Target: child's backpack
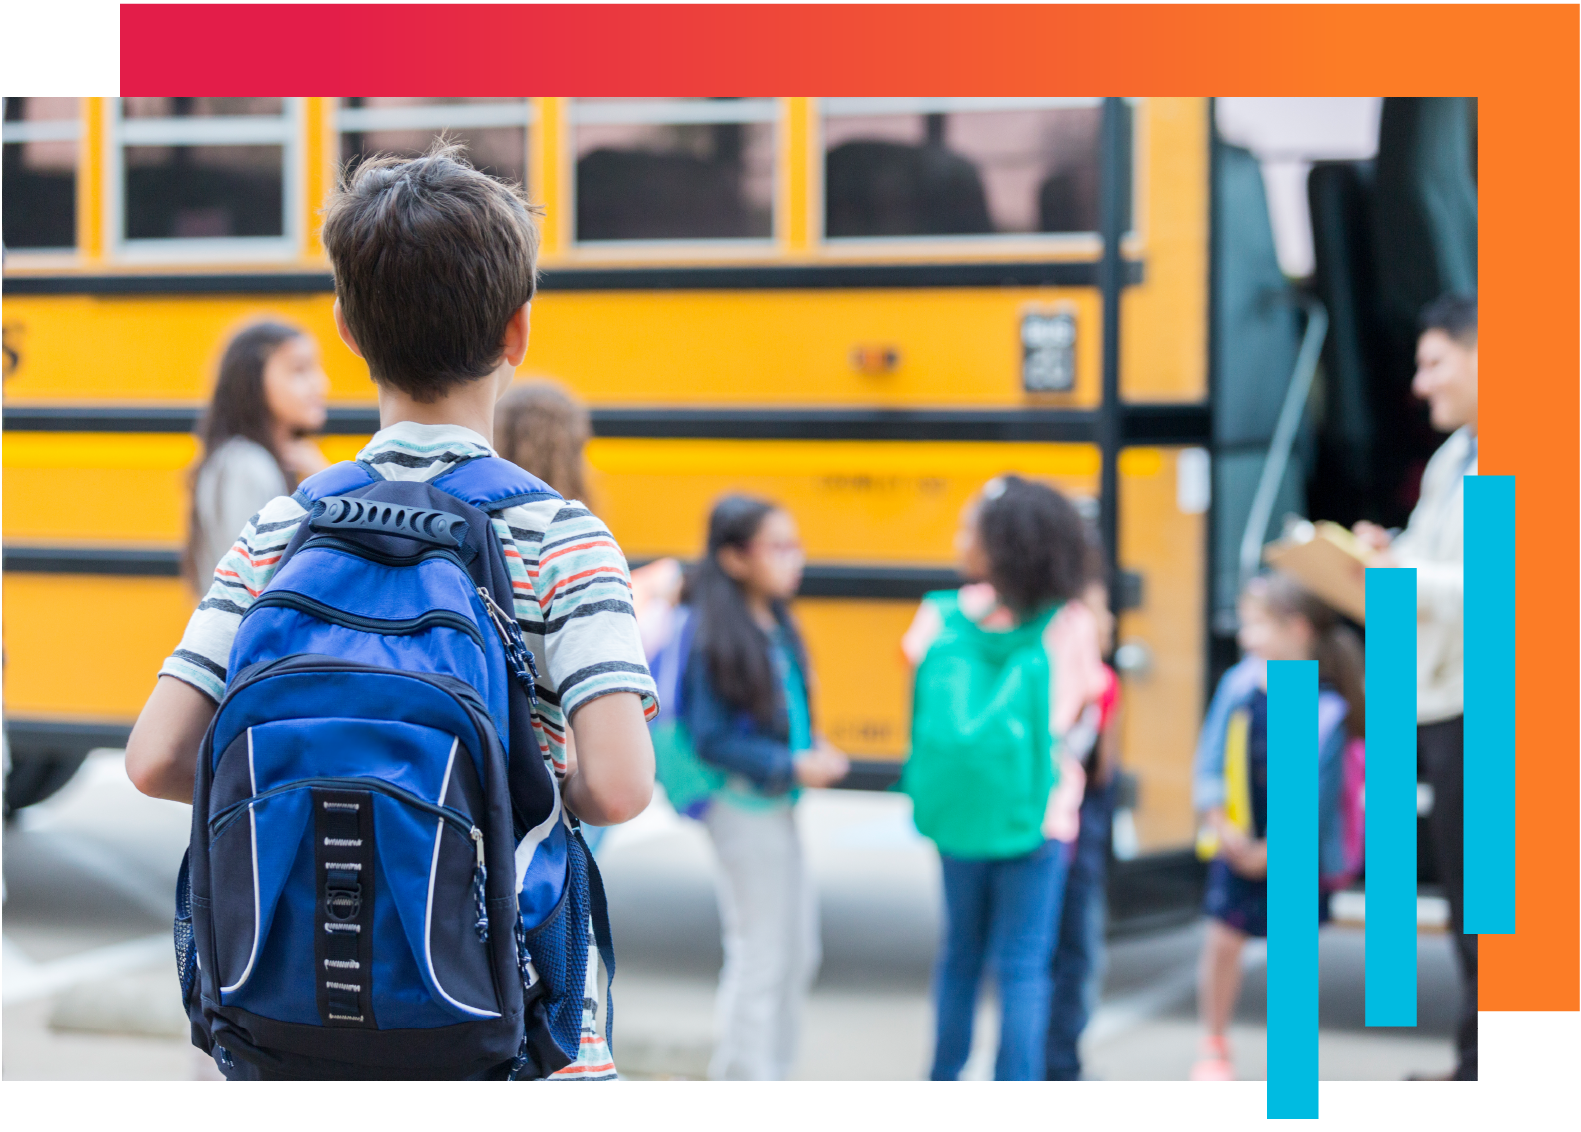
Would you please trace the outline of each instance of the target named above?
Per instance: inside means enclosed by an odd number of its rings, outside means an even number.
[[[502,542],[508,535],[490,514],[527,500],[560,498],[547,485],[500,458],[467,460],[431,482],[387,481],[366,463],[341,463],[303,482],[295,497],[309,512],[283,553],[274,577],[244,615],[230,655],[226,691],[201,748],[195,787],[192,838],[178,889],[178,962],[195,1044],[227,1063],[241,1057],[269,1075],[302,1078],[461,1078],[491,1073],[540,1078],[572,1062],[579,1051],[591,919],[607,972],[614,973],[601,882],[574,820],[565,812],[531,725],[534,665],[517,624]]]
[[[1364,833],[1365,744],[1362,738],[1349,736],[1342,727],[1348,711],[1342,698],[1325,688],[1319,695],[1320,764],[1319,770],[1320,809],[1320,884],[1323,891],[1332,892],[1345,888],[1360,875],[1364,861]]]
[[[1344,866],[1322,877],[1322,887],[1328,891],[1338,891],[1348,886],[1360,876],[1364,865],[1365,819],[1364,795],[1365,791],[1365,741],[1357,737],[1348,737],[1344,745],[1341,757],[1341,779],[1337,798],[1339,854]]]
[[[1041,636],[1055,610],[1005,632],[984,631],[961,612],[955,591],[927,595],[941,613],[942,629],[918,666],[915,679],[911,751],[902,773],[901,789],[912,797],[914,824],[947,855],[969,859],[1001,859],[1027,854],[1043,843],[1042,828],[1050,792],[1056,781],[1049,724],[1050,662]]]
[[[690,607],[677,607],[670,637],[648,661],[662,704],[667,705],[666,717],[650,725],[656,759],[656,777],[673,809],[686,816],[699,820],[707,810],[713,796],[725,783],[726,773],[703,761],[696,752],[684,723],[685,670],[695,636],[695,618]]]

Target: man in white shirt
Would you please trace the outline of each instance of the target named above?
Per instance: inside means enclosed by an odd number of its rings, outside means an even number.
[[[1457,1065],[1447,1079],[1475,1080],[1477,1076],[1477,936],[1463,934],[1463,477],[1477,471],[1477,306],[1475,297],[1448,295],[1433,302],[1422,312],[1413,393],[1429,403],[1433,428],[1451,434],[1429,460],[1423,475],[1419,500],[1404,531],[1396,539],[1374,524],[1358,523],[1355,534],[1376,551],[1370,565],[1413,567],[1417,573],[1417,699],[1419,768],[1433,792],[1430,824],[1439,880],[1449,905],[1448,929],[1459,961],[1463,994],[1456,1034]]]

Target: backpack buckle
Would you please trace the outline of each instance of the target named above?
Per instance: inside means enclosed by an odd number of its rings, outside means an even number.
[[[361,888],[355,873],[328,870],[325,903],[325,914],[332,920],[339,923],[347,923],[357,919],[361,910]]]

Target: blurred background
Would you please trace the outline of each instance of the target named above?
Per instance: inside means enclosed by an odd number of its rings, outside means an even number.
[[[4,100],[5,1045],[5,1076],[188,1076],[203,1071],[185,1048],[168,970],[170,888],[186,835],[186,808],[139,797],[125,780],[118,749],[195,602],[178,575],[196,420],[226,339],[245,322],[276,315],[316,335],[332,392],[324,454],[349,459],[378,425],[366,369],[336,339],[316,213],[341,161],[374,152],[420,153],[441,130],[463,141],[477,166],[522,183],[545,208],[541,288],[524,375],[553,376],[592,407],[589,499],[634,563],[699,553],[708,506],[729,489],[776,498],[797,517],[810,558],[797,608],[819,680],[818,719],[855,763],[846,790],[812,792],[803,819],[824,908],[825,961],[797,1068],[801,1077],[911,1078],[924,1072],[930,1041],[927,978],[938,935],[937,860],[891,787],[908,748],[909,671],[898,644],[922,593],[953,584],[951,537],[961,505],[991,476],[1011,471],[1053,482],[1099,523],[1113,563],[1125,771],[1108,885],[1113,945],[1103,1007],[1087,1036],[1098,1077],[1178,1078],[1190,1062],[1200,866],[1191,851],[1190,757],[1208,694],[1233,661],[1242,549],[1277,534],[1286,515],[1403,525],[1437,438],[1410,392],[1417,311],[1435,296],[1476,289],[1476,101],[1467,99],[812,99],[8,98]],[[720,949],[706,837],[662,802],[600,844],[621,955],[618,1061],[628,1075],[701,1076]],[[1323,938],[1324,1076],[1393,1077],[1446,1060],[1454,981],[1423,851],[1422,1028],[1363,1033],[1357,902]],[[1302,420],[1287,450],[1269,450],[1287,400]],[[1253,970],[1239,1018],[1255,1035],[1264,1009]],[[1283,465],[1273,507],[1252,511],[1258,479]]]

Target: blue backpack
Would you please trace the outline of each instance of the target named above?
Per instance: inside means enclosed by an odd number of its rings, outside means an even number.
[[[340,463],[304,482],[295,497],[309,512],[282,555],[276,574],[244,615],[230,655],[226,691],[201,747],[195,786],[192,837],[177,886],[177,964],[195,1043],[229,1065],[241,1057],[266,1075],[299,1078],[541,1078],[575,1060],[580,1045],[591,917],[607,973],[614,969],[601,881],[575,821],[565,812],[531,726],[535,668],[514,616],[510,578],[491,514],[528,500],[560,498],[546,485],[503,459],[482,456],[427,482],[387,481],[366,463]]]

